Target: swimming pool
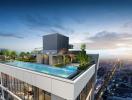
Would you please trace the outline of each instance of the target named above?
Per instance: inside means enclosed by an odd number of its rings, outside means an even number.
[[[15,67],[17,67],[29,70],[34,71],[41,73],[43,73],[47,74],[61,77],[66,78],[67,78],[75,74],[76,72],[77,74],[77,67],[73,66],[66,66],[62,68],[60,68],[48,65],[43,64],[31,63],[27,62],[15,61],[11,61],[9,62],[4,62],[4,64],[11,65]]]

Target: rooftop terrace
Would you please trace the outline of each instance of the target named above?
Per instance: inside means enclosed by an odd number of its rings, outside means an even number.
[[[34,63],[20,62],[14,61],[16,62],[8,62],[0,63],[0,72],[16,78],[29,84],[37,87],[53,94],[68,100],[72,100],[76,99],[78,95],[79,95],[82,90],[86,85],[91,78],[92,78],[96,71],[96,66],[95,64],[88,66],[88,68],[87,69],[82,71],[78,74],[75,74],[77,71],[76,67],[72,66],[66,66],[62,68],[58,68],[53,66],[38,64]],[[72,75],[74,76],[71,78],[68,77]]]

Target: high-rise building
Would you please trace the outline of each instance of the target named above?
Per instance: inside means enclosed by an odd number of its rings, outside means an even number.
[[[93,63],[87,66],[88,67],[84,70],[79,70],[77,65],[68,65],[61,67],[57,67],[50,65],[34,63],[23,62],[17,61],[13,61],[1,62],[0,65],[0,98],[3,100],[94,100],[94,89],[96,78],[96,77],[98,66],[99,55],[93,54],[95,55],[89,55],[92,57]],[[51,35],[45,36],[43,37],[44,41],[45,48],[44,51],[47,50],[46,52],[49,50],[58,52],[61,48],[65,48],[68,49],[68,41],[69,41],[68,37],[63,36],[59,34],[53,34],[55,35]],[[55,45],[52,49],[52,42]],[[59,40],[59,42],[58,42],[55,40]],[[62,41],[62,43],[58,43],[61,41]]]

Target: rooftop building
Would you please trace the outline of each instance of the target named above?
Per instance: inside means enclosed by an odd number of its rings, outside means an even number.
[[[68,50],[69,46],[69,37],[56,33],[55,34],[51,34],[43,36],[43,50],[44,54],[55,54],[59,52],[60,50],[64,49]]]

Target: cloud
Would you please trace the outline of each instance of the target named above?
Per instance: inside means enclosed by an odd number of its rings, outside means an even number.
[[[132,33],[132,21],[129,21],[125,23],[121,26],[120,30],[123,32]]]
[[[128,28],[132,27],[132,21],[128,21],[130,22],[127,22],[124,24],[123,25],[124,28]]]
[[[132,37],[132,34],[126,33],[121,33],[113,32],[103,31],[101,32],[96,33],[96,35],[92,37],[88,38],[91,39],[93,41],[102,41],[113,42],[114,40],[114,42],[126,40],[124,39],[128,40],[126,39]]]
[[[126,33],[119,33],[115,32],[101,31],[103,32],[99,32],[94,35],[95,36],[89,37],[87,37],[84,39],[85,41],[88,40],[92,41],[88,43],[87,42],[85,43],[87,47],[87,49],[101,49],[99,50],[106,49],[115,49],[121,47],[123,47],[132,48],[132,34]],[[79,44],[75,44],[77,48],[79,48],[81,44],[77,43]]]
[[[128,39],[131,38],[132,38],[132,34],[126,33],[119,33],[113,32],[103,31],[98,33],[94,36],[89,38],[92,42],[93,40],[93,44],[94,42],[98,48],[99,45],[99,47],[108,49],[113,48],[117,48],[120,46],[116,44],[123,43],[126,45],[130,45],[132,41],[132,40]]]
[[[14,38],[22,39],[25,38],[19,35],[14,33],[10,33],[0,32],[0,37],[1,37]]]
[[[53,16],[55,17],[48,17],[50,16],[47,17],[41,14],[34,15],[28,14],[23,17],[22,18],[24,22],[28,27],[32,29],[43,30],[47,30],[51,32],[62,32],[62,31],[66,33],[72,32],[74,31],[70,28],[63,25],[63,20],[61,18],[57,17]]]

